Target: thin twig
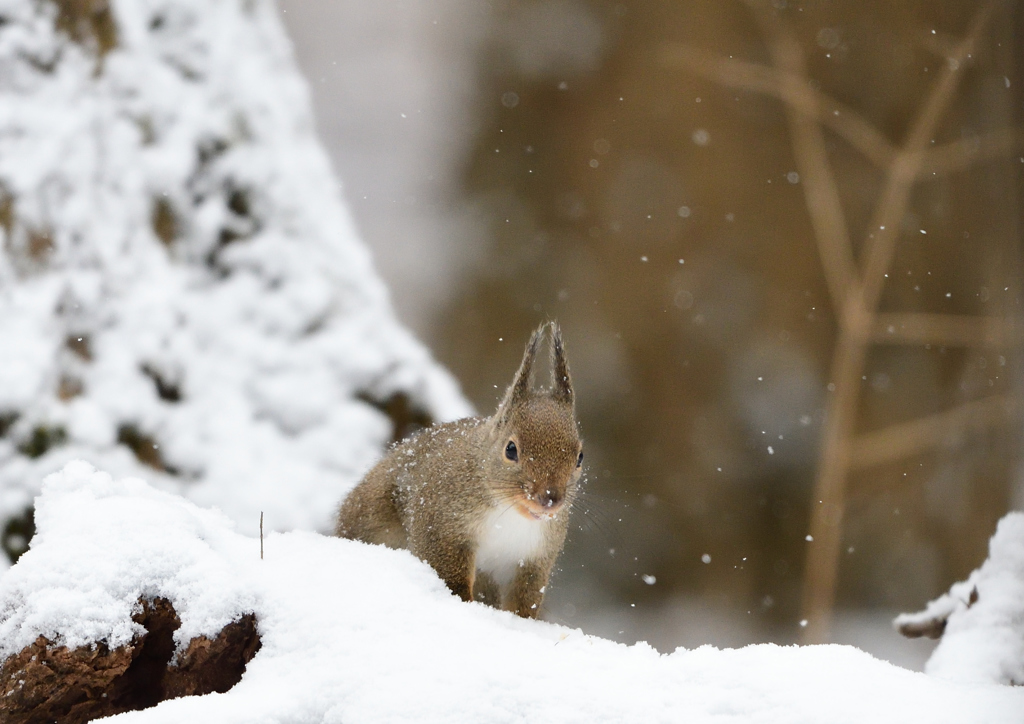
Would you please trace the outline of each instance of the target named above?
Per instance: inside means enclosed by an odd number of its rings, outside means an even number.
[[[263,536],[263,513],[261,510],[260,519],[260,557],[262,561],[264,557]]]

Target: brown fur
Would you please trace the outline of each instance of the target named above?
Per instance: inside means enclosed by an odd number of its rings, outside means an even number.
[[[407,549],[433,567],[453,592],[464,600],[481,600],[524,617],[536,618],[554,563],[565,541],[571,505],[576,495],[581,472],[578,463],[582,448],[575,419],[573,390],[558,326],[551,324],[552,389],[532,390],[530,380],[535,354],[548,325],[543,325],[531,336],[515,379],[492,418],[469,418],[433,426],[393,447],[343,502],[337,515],[337,536]],[[477,554],[486,545],[488,561],[499,560],[504,564],[478,573]],[[510,440],[515,444],[519,460],[514,462],[505,454]],[[536,544],[520,544],[518,540],[535,540]]]

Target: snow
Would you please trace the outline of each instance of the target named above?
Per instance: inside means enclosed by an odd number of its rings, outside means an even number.
[[[935,621],[946,621],[941,641],[926,664],[925,671],[931,675],[961,682],[988,682],[1024,685],[1024,513],[1012,512],[1001,520],[990,542],[988,559],[964,581],[954,584],[949,592],[930,602],[923,611],[912,614],[901,614],[894,622],[894,626],[923,625]]]
[[[175,606],[183,623],[176,633],[177,643],[186,643],[197,635],[214,634],[244,611],[253,610],[255,599],[249,579],[230,565],[231,555],[245,555],[249,541],[232,532],[231,522],[220,512],[202,509],[136,479],[114,480],[81,461],[67,465],[63,472],[46,478],[36,512],[37,532],[24,566],[14,566],[0,581],[3,602],[0,606],[0,657],[5,657],[31,643],[41,634],[76,648],[103,639],[115,647],[126,643],[143,628],[130,620],[139,597],[167,596]]]
[[[437,421],[472,413],[454,381],[394,318],[389,299],[342,203],[338,182],[314,133],[308,89],[299,75],[272,1],[259,0],[110,0],[118,43],[102,56],[87,30],[77,42],[53,28],[58,3],[0,0],[0,349],[0,418],[16,420],[0,441],[0,524],[28,508],[45,475],[80,457],[118,475],[146,476],[157,487],[218,508],[252,534],[264,510],[268,529],[328,529],[333,509],[393,436],[392,422],[378,407],[398,392]],[[150,466],[118,440],[146,448]],[[50,448],[28,452],[34,435]]]
[[[985,683],[955,683],[898,668],[848,646],[781,647],[767,644],[723,651],[708,646],[662,655],[643,643],[628,647],[561,626],[528,620],[453,597],[431,569],[408,553],[305,532],[273,533],[265,539],[265,560],[259,560],[259,540],[238,534],[224,516],[133,479],[116,480],[80,461],[47,478],[38,504],[40,529],[31,549],[0,581],[0,650],[5,656],[43,633],[61,642],[124,641],[132,629],[130,611],[139,593],[169,597],[182,619],[182,637],[215,632],[229,618],[254,611],[263,644],[240,682],[227,693],[166,701],[151,709],[112,717],[111,722],[412,722],[768,722],[1011,722],[1024,710],[1024,689]]]

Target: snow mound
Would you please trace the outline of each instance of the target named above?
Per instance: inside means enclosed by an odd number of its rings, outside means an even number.
[[[112,0],[103,3],[0,0],[0,368],[0,525],[29,508],[43,477],[72,459],[85,458],[118,475],[144,475],[160,487],[221,509],[246,531],[255,532],[262,510],[271,528],[327,528],[334,506],[392,437],[426,421],[455,419],[471,412],[452,379],[395,319],[385,290],[342,202],[338,182],[314,133],[308,94],[271,0]]]
[[[39,533],[30,550],[0,581],[0,644],[6,654],[44,632],[77,642],[129,635],[131,597],[142,591],[169,597],[191,634],[210,633],[227,618],[250,610],[256,613],[262,645],[240,682],[225,694],[176,699],[110,719],[125,723],[190,721],[323,723],[402,722],[694,722],[921,722],[960,724],[1013,721],[1024,709],[1024,689],[984,684],[953,684],[892,666],[847,646],[784,647],[761,645],[726,651],[708,647],[662,655],[643,643],[630,647],[454,598],[430,568],[409,553],[304,532],[271,534],[265,541],[265,560],[259,560],[259,541],[233,532],[224,518],[134,480],[116,481],[80,462],[47,479],[39,504]]]
[[[906,635],[941,635],[941,641],[926,664],[926,672],[939,677],[966,682],[989,682],[1024,685],[1024,513],[1014,512],[1002,518],[990,542],[988,559],[964,581],[954,584],[949,592],[932,601],[921,612],[901,615],[895,619],[894,626]]]
[[[23,564],[11,568],[0,581],[0,657],[7,657],[32,643],[39,634],[74,649],[104,639],[113,648],[127,643],[144,629],[130,619],[138,610],[138,598],[168,598],[182,621],[174,637],[179,646],[200,635],[214,636],[222,627],[255,608],[254,587],[246,575],[229,564],[232,555],[258,554],[258,543],[232,534],[232,523],[217,511],[204,510],[179,497],[154,489],[140,479],[115,480],[80,460],[45,479],[36,510],[38,530]]]

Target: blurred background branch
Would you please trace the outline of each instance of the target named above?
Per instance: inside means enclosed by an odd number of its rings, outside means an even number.
[[[775,69],[732,58],[717,57],[709,52],[680,43],[673,43],[663,46],[661,60],[665,65],[682,67],[730,87],[767,94],[787,103],[793,111],[808,115],[835,132],[880,168],[889,166],[896,151],[887,138],[856,112],[811,86],[805,77],[780,73]]]
[[[907,215],[912,189],[926,163],[932,173],[957,169],[983,158],[1007,153],[1017,145],[1019,134],[1012,129],[1002,129],[984,140],[962,141],[927,153],[937,126],[954,97],[964,64],[970,59],[994,7],[991,2],[979,10],[965,39],[954,46],[936,48],[946,60],[903,145],[896,150],[869,122],[812,89],[800,43],[790,25],[767,1],[745,0],[756,17],[775,66],[773,71],[749,63],[711,58],[691,48],[670,45],[663,56],[667,63],[680,63],[721,82],[767,93],[785,102],[795,162],[804,182],[806,201],[832,301],[840,322],[830,378],[835,388],[826,411],[817,478],[813,494],[810,534],[814,544],[809,550],[804,582],[803,619],[805,643],[824,643],[829,637],[829,617],[834,604],[847,475],[852,467],[864,467],[917,454],[957,427],[1006,419],[1006,400],[969,403],[952,411],[897,425],[854,439],[856,411],[868,346],[876,341],[931,344],[993,343],[1005,322],[936,315],[878,316],[877,306],[899,235],[899,222]],[[826,122],[885,172],[886,179],[864,244],[864,277],[858,272],[841,202],[821,127]]]
[[[962,404],[946,411],[859,435],[852,441],[851,465],[853,469],[865,468],[919,455],[954,438],[962,437],[969,432],[1013,421],[1018,407],[1015,400],[1000,396],[995,396]]]
[[[872,342],[876,344],[923,344],[952,347],[1011,347],[1020,343],[1020,335],[1012,319],[995,317],[984,317],[965,315],[918,313],[877,313],[874,318]]]

